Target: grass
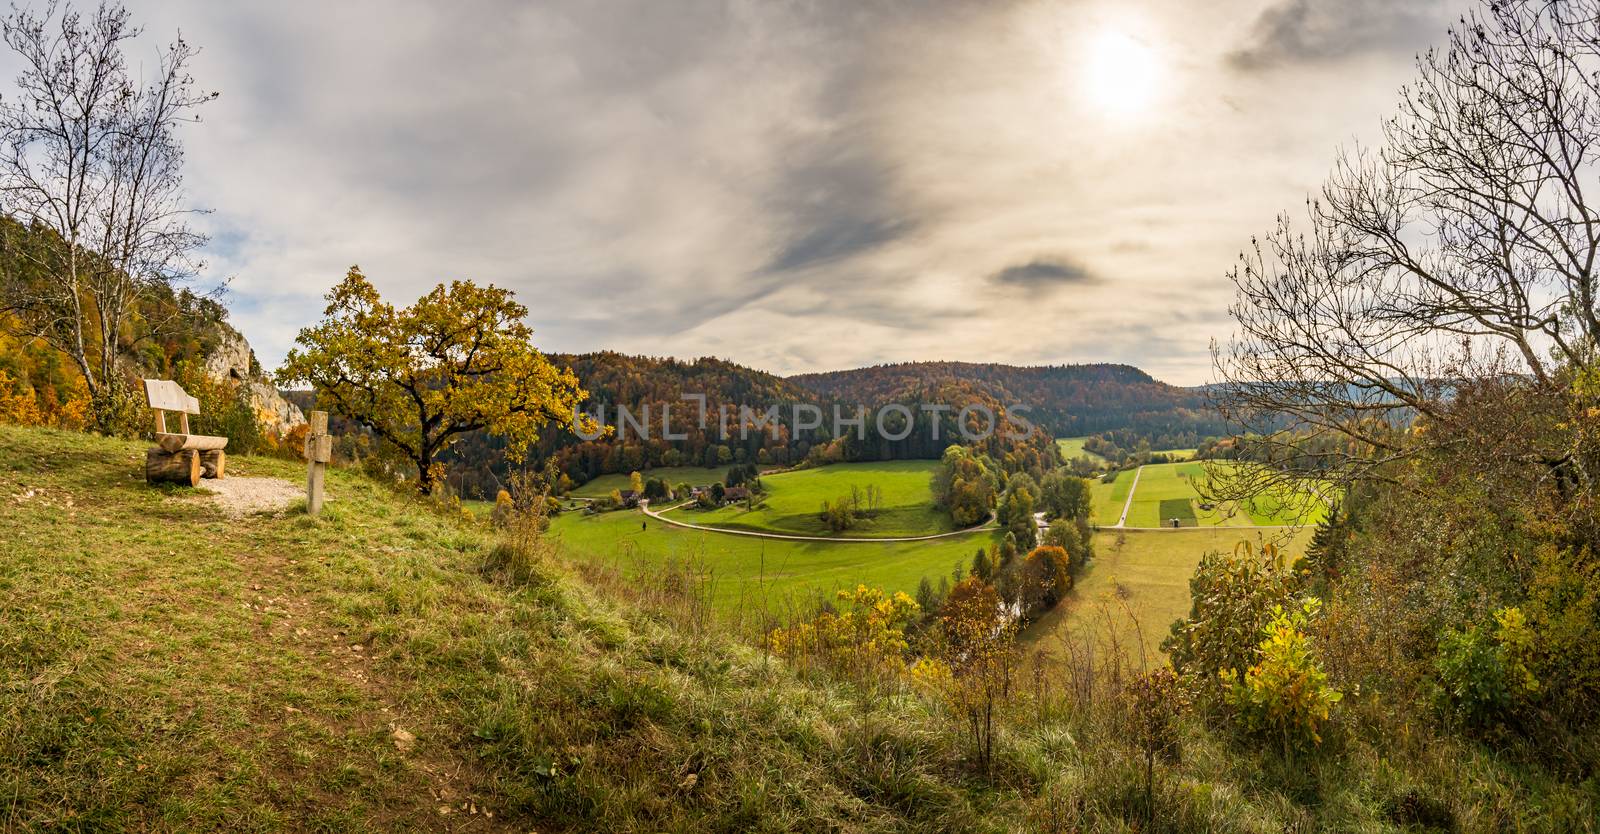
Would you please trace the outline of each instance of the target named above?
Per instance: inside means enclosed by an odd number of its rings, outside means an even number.
[[[1119,519],[1135,477],[1135,470],[1118,471],[1114,483],[1108,484],[1097,478],[1091,482],[1091,498],[1093,506],[1093,522],[1102,527],[1114,526]]]
[[[1293,558],[1302,555],[1312,531],[1308,528],[1288,533],[1219,527],[1205,527],[1171,531],[1152,530],[1100,531],[1094,538],[1096,557],[1084,568],[1069,599],[1025,631],[1022,638],[1036,651],[1051,649],[1058,635],[1078,629],[1111,627],[1132,651],[1142,644],[1152,663],[1160,658],[1159,646],[1173,621],[1187,615],[1190,605],[1188,582],[1203,555],[1212,550],[1232,551],[1243,540],[1257,547],[1270,540],[1286,548]]]
[[[914,594],[924,576],[936,583],[958,564],[969,568],[977,549],[998,541],[993,530],[921,542],[807,542],[765,539],[690,530],[647,519],[639,512],[613,512],[587,516],[580,513],[566,513],[553,520],[550,531],[570,557],[581,561],[612,566],[631,576],[645,575],[672,564],[691,564],[704,567],[711,577],[714,605],[727,614],[758,609],[773,612],[808,606],[818,598],[861,584]]]
[[[1110,461],[1098,454],[1087,450],[1083,447],[1089,436],[1068,438],[1058,438],[1056,442],[1058,451],[1062,461],[1070,461],[1079,457],[1086,457],[1092,462],[1099,465],[1109,465]]]
[[[746,510],[743,504],[732,504],[707,512],[691,506],[668,513],[669,517],[713,527],[799,535],[859,538],[916,536],[948,532],[955,529],[949,514],[934,506],[930,481],[939,464],[935,461],[899,460],[878,462],[838,464],[771,475],[761,478],[767,493],[753,509]],[[883,507],[872,517],[842,534],[833,534],[818,515],[821,503],[850,495],[853,487],[864,493],[869,485],[882,491]]]
[[[1377,694],[1347,694],[1321,752],[1286,761],[1273,750],[1213,729],[1203,715],[1180,719],[1178,756],[1157,762],[1156,824],[1144,821],[1140,762],[1113,696],[1081,703],[1034,701],[1035,678],[1022,676],[998,714],[994,769],[975,767],[963,723],[936,702],[894,679],[876,688],[792,669],[724,631],[701,605],[690,573],[642,571],[632,576],[541,551],[526,555],[520,582],[488,569],[494,540],[486,530],[343,469],[329,472],[329,505],[317,520],[297,510],[228,518],[195,490],[148,488],[140,475],[144,444],[0,425],[0,760],[0,831],[818,831],[865,832],[1422,830],[1428,820],[1447,830],[1593,831],[1600,801],[1592,779],[1565,778],[1420,723],[1383,722]],[[1144,629],[1163,630],[1193,545],[1249,531],[1202,530],[1171,533],[1106,533],[1074,600],[1112,595],[1142,605]],[[300,479],[299,464],[241,456],[228,462],[230,475]],[[621,514],[585,529],[595,533],[638,517]]]
[[[645,482],[653,478],[664,478],[673,485],[686,482],[696,486],[724,480],[730,466],[709,467],[700,466],[658,467],[639,471]],[[579,497],[599,497],[607,495],[614,490],[629,489],[631,473],[612,473],[598,476],[573,489],[570,494]]]
[[[939,719],[915,701],[865,702],[805,682],[690,613],[692,605],[653,607],[633,600],[651,586],[663,600],[684,592],[668,573],[631,582],[541,558],[528,582],[513,585],[484,570],[493,543],[485,530],[342,469],[329,472],[328,506],[315,521],[297,509],[230,519],[205,500],[204,490],[150,488],[142,480],[143,444],[0,425],[0,534],[7,542],[0,570],[0,830],[481,831],[999,830],[1019,795],[970,782],[957,736],[928,735]],[[300,477],[293,462],[230,457],[229,476]],[[862,720],[878,729],[859,738]]]
[[[1201,526],[1238,527],[1315,524],[1326,510],[1316,498],[1307,496],[1287,500],[1270,495],[1258,496],[1242,506],[1231,503],[1218,504],[1210,509],[1203,508],[1199,490],[1207,477],[1207,467],[1226,467],[1234,465],[1224,461],[1198,462],[1147,465],[1142,468],[1125,524],[1134,528],[1167,527],[1172,518],[1178,518],[1183,526],[1194,524]],[[1096,507],[1096,520],[1103,526],[1114,524],[1122,506],[1118,503],[1113,507]],[[1132,473],[1122,473],[1117,482],[1121,500],[1126,498],[1126,489],[1121,489],[1122,478],[1132,479]],[[1107,497],[1116,500],[1116,494]]]

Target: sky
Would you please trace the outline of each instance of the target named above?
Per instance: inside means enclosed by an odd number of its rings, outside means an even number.
[[[321,314],[326,291],[357,264],[391,302],[410,303],[438,282],[464,278],[516,290],[541,349],[719,357],[782,374],[924,359],[1043,364],[1125,361],[1177,385],[1211,380],[1210,341],[1229,334],[1227,271],[1241,249],[1282,211],[1301,212],[1342,148],[1375,141],[1418,52],[1441,40],[1461,0],[1251,0],[1207,2],[749,2],[745,0],[267,3],[129,0],[147,34],[130,57],[147,65],[177,32],[203,49],[193,68],[200,86],[221,93],[185,131],[188,190],[210,235],[201,287],[226,280],[231,318],[270,369]]]

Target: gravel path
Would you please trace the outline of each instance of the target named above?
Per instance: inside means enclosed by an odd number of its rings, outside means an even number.
[[[210,493],[205,499],[217,505],[228,515],[235,518],[261,512],[275,512],[285,509],[298,499],[303,499],[305,494],[304,487],[278,478],[230,476],[220,479],[203,481],[201,487]]]

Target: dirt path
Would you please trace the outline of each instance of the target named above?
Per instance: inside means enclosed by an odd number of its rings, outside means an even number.
[[[962,536],[992,528],[993,514],[978,525],[951,532],[919,536],[870,538],[828,537],[770,533],[722,528],[679,521],[665,516],[651,509],[647,501],[639,504],[642,512],[648,516],[673,526],[702,531],[769,539],[831,543],[887,543],[925,541]],[[686,506],[692,502],[683,502],[662,512],[668,512]]]

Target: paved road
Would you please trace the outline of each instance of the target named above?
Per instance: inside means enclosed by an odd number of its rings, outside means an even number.
[[[673,526],[710,532],[770,539],[832,543],[886,543],[924,541],[961,536],[991,528],[993,515],[978,525],[960,530],[939,534],[905,537],[825,537],[770,533],[722,528],[679,521],[665,516],[651,509],[648,501],[641,501],[639,507],[642,512],[652,518]],[[667,508],[666,512],[686,506],[690,501]]]
[[[1115,528],[1124,528],[1127,514],[1130,510],[1139,479],[1142,472],[1143,464],[1136,471],[1135,476],[1131,484],[1124,507]]]

